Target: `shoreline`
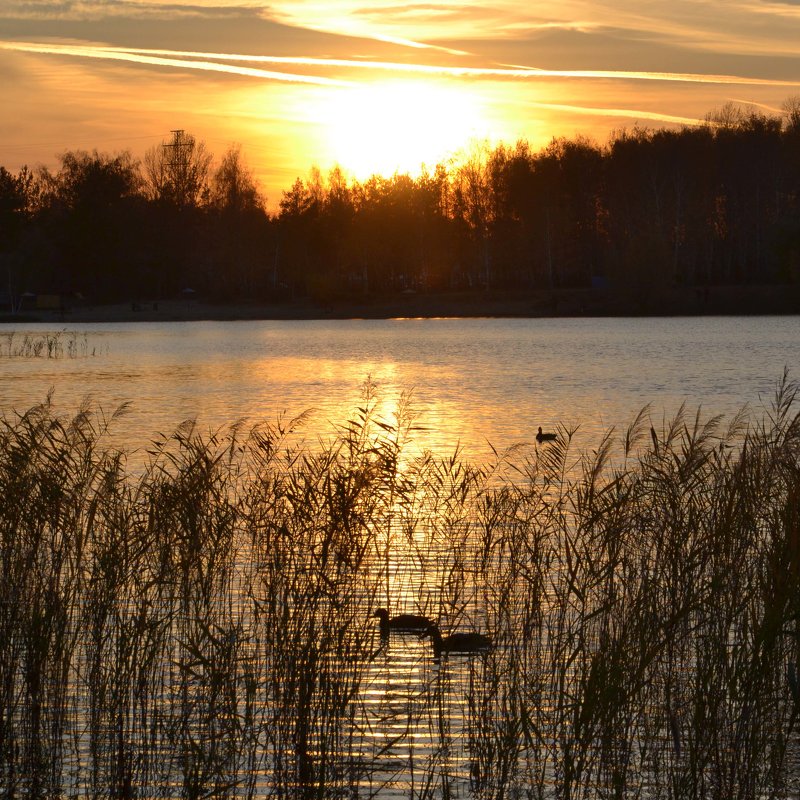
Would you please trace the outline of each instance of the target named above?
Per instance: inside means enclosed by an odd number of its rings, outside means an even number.
[[[745,315],[800,315],[800,286],[728,286],[665,292],[657,296],[636,297],[618,292],[587,290],[523,291],[519,293],[474,291],[468,292],[413,293],[383,297],[373,297],[360,301],[332,301],[324,304],[308,299],[278,303],[242,302],[212,302],[202,299],[181,299],[105,304],[65,301],[60,308],[24,308],[15,314],[0,311],[0,324],[47,323],[155,322],[260,320],[293,321],[367,319],[506,318],[619,317]]]

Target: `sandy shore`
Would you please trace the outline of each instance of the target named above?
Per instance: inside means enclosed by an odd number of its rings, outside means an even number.
[[[76,304],[61,310],[24,309],[16,315],[0,314],[0,322],[62,322],[67,323],[226,320],[268,320],[367,319],[461,317],[525,317],[551,315],[554,309],[547,298],[523,299],[507,296],[490,296],[474,294],[404,295],[386,300],[376,299],[366,303],[344,302],[321,305],[308,301],[277,304],[243,303],[218,304],[201,301],[166,301],[102,305]]]
[[[334,302],[323,305],[307,300],[272,304],[258,303],[212,303],[200,299],[99,305],[73,303],[62,310],[24,309],[15,315],[0,312],[0,323],[44,322],[50,323],[135,322],[216,320],[299,320],[350,319],[515,317],[520,318],[590,316],[641,316],[722,314],[737,315],[760,314],[800,314],[800,286],[773,286],[759,287],[731,286],[706,289],[683,289],[638,298],[628,294],[582,290],[495,292],[410,293],[383,298],[374,297],[362,302]]]

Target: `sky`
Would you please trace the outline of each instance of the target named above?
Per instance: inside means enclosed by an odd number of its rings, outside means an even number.
[[[58,155],[70,150],[130,151],[137,157],[171,139],[173,129],[182,129],[200,139],[217,158],[237,143],[273,208],[297,177],[306,177],[313,165],[326,172],[337,164],[350,178],[419,170],[460,158],[482,145],[527,140],[535,151],[555,137],[586,136],[601,144],[622,128],[697,125],[711,112],[731,102],[776,116],[787,98],[800,96],[800,0],[651,1],[537,0],[376,0],[0,0],[0,165],[14,172],[24,165],[58,168]]]

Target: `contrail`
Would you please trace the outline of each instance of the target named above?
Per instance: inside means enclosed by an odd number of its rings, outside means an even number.
[[[272,80],[326,86],[348,87],[354,85],[347,81],[317,76],[310,76],[221,63],[207,60],[191,60],[143,54],[145,51],[89,46],[61,45],[48,45],[33,43],[0,41],[0,49],[36,53],[62,55],[85,58],[116,60],[151,65],[184,68],[239,75]],[[161,51],[167,53],[172,51]]]
[[[531,106],[544,109],[596,116],[608,116],[632,119],[644,119],[661,122],[690,126],[694,126],[704,124],[705,120],[640,110],[606,108],[600,107],[589,107],[563,104],[536,102],[529,102]]]
[[[795,87],[800,85],[800,81],[791,81],[755,78],[734,75],[608,70],[555,70],[516,66],[502,67],[466,67],[333,58],[323,58],[303,56],[271,56],[139,48],[104,47],[98,45],[98,49],[113,53],[117,52],[241,62],[280,64],[298,66],[334,67],[350,69],[365,69],[458,77],[541,78],[551,77],[638,80],[724,84],[779,86]]]
[[[273,56],[141,48],[129,48],[94,45],[79,46],[0,41],[0,48],[32,52],[68,55],[81,57],[120,60],[139,63],[207,70],[275,80],[321,85],[348,86],[353,84],[342,80],[226,64],[219,62],[242,62],[311,67],[378,70],[403,73],[475,78],[543,79],[548,78],[625,80],[779,87],[800,87],[800,80],[785,80],[716,74],[610,70],[557,70],[514,66],[492,67],[466,67],[334,58],[321,58],[302,56]]]

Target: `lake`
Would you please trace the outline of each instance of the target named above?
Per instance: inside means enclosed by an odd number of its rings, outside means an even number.
[[[1,357],[1,411],[23,410],[43,400],[51,388],[57,409],[71,414],[86,397],[108,414],[122,402],[131,402],[129,414],[113,426],[113,437],[130,449],[143,447],[156,433],[170,433],[183,419],[196,418],[202,427],[212,429],[243,419],[253,422],[314,410],[304,429],[307,437],[326,436],[357,407],[365,380],[376,384],[383,400],[381,412],[390,420],[401,392],[411,391],[421,430],[415,434],[416,446],[442,452],[461,444],[468,455],[480,458],[489,452],[488,442],[498,449],[531,441],[538,427],[579,426],[577,445],[590,447],[609,426],[625,427],[646,403],[656,426],[685,402],[692,413],[733,415],[746,404],[757,411],[763,399],[768,401],[785,367],[795,378],[800,371],[800,326],[796,317],[701,317],[697,318],[501,319],[407,319],[393,320],[193,322],[62,325],[0,325],[0,351],[5,355],[26,337],[59,330],[79,338],[77,357]]]

